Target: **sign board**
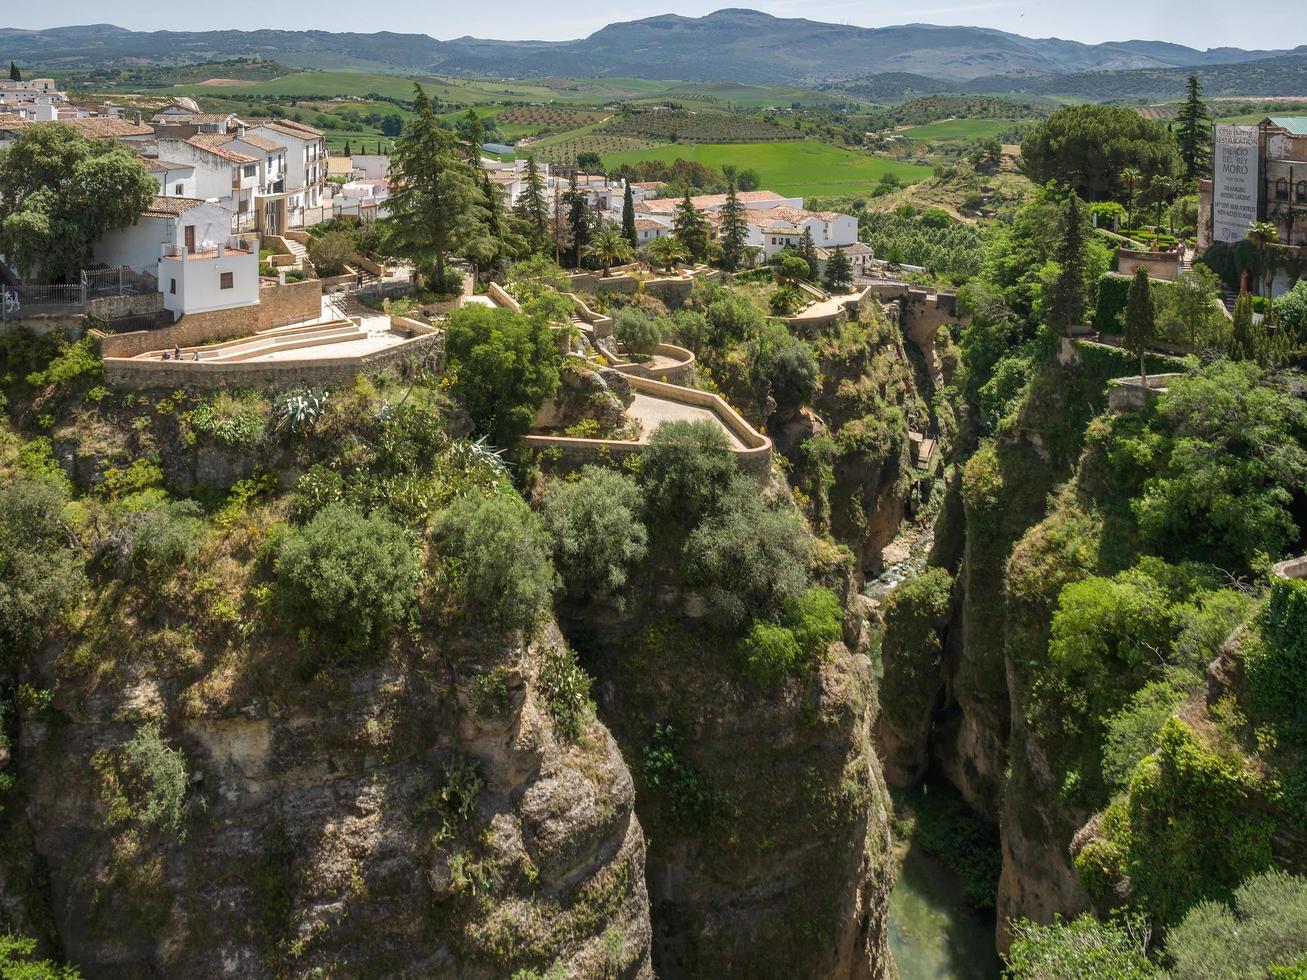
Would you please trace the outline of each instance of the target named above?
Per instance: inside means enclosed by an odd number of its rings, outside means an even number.
[[[1216,125],[1214,129],[1213,153],[1213,240],[1220,242],[1235,242],[1243,240],[1248,227],[1257,221],[1259,170],[1258,126]]]

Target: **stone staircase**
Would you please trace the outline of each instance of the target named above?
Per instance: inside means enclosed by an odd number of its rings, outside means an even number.
[[[290,252],[295,257],[295,263],[293,267],[297,270],[302,270],[307,256],[307,248],[301,243],[289,238],[283,238],[289,248]]]

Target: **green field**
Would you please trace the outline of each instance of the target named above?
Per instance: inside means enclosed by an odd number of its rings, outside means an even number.
[[[762,187],[788,195],[848,195],[868,193],[886,173],[891,173],[907,184],[931,175],[930,168],[888,160],[824,143],[790,142],[736,144],[679,144],[608,154],[603,157],[604,168],[610,169],[622,164],[655,159],[669,161],[682,158],[718,168],[725,164],[756,170]]]
[[[895,134],[926,142],[976,141],[997,137],[1003,133],[1011,131],[1019,121],[1015,120],[987,119],[956,119],[936,122],[899,131]]]
[[[713,83],[691,84],[664,83],[667,90],[661,93],[662,98],[672,101],[683,102],[693,106],[695,102],[732,104],[741,108],[789,107],[793,102],[800,102],[806,105],[825,105],[853,100],[841,93],[830,94],[802,88],[774,86],[760,86],[737,83]]]

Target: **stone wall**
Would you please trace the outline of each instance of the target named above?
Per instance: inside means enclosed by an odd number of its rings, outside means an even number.
[[[638,281],[626,275],[614,275],[604,278],[596,273],[571,273],[571,291],[595,293],[608,292],[634,293],[639,285]]]
[[[1141,383],[1141,379],[1137,376],[1112,379],[1108,381],[1108,403],[1109,411],[1118,414],[1143,411],[1147,403],[1165,393],[1171,380],[1184,375],[1170,372],[1170,374],[1148,375],[1146,390]]]
[[[1133,276],[1138,268],[1145,268],[1150,279],[1166,281],[1175,281],[1178,277],[1180,269],[1180,251],[1156,252],[1143,252],[1120,248],[1117,253],[1117,270],[1121,275]]]
[[[410,321],[430,331],[391,347],[358,357],[310,358],[282,361],[250,361],[225,363],[145,360],[114,358],[104,360],[105,378],[109,384],[140,388],[182,388],[205,390],[232,386],[277,388],[342,385],[351,383],[357,374],[376,371],[389,367],[405,371],[410,367],[427,367],[438,371],[443,362],[444,332]]]
[[[495,282],[491,282],[488,287],[487,294],[498,306],[510,309],[516,313],[521,313],[521,307],[517,300],[513,297],[499,284]]]
[[[101,341],[101,353],[104,358],[129,358],[148,351],[168,348],[194,346],[251,335],[258,329],[260,306],[252,305],[186,315],[171,326],[155,330],[142,330],[104,336]]]
[[[690,297],[694,284],[694,280],[690,278],[663,278],[647,280],[643,283],[643,291],[661,301],[670,309],[676,309],[683,305]]]
[[[319,319],[322,311],[321,303],[322,289],[321,280],[307,279],[300,282],[265,286],[260,290],[260,301],[258,307],[258,329],[265,329],[286,324]]]
[[[672,359],[675,363],[655,369],[644,363],[623,361],[609,357],[610,363],[614,369],[627,376],[657,380],[676,385],[684,385],[693,371],[696,358],[692,351],[675,345],[660,343],[654,351],[655,356]],[[604,348],[605,356],[609,356],[610,348]]]
[[[73,340],[79,338],[86,332],[86,321],[82,315],[20,315],[18,317],[0,321],[0,335],[19,330],[28,330],[39,336],[61,333]]]
[[[159,312],[164,309],[162,293],[156,291],[149,293],[132,293],[101,297],[89,300],[87,304],[87,315],[105,320],[111,320],[128,316],[146,315]]]

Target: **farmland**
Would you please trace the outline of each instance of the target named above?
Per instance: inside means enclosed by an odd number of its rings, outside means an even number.
[[[800,135],[794,130],[780,126],[773,116],[762,118],[758,116],[727,112],[691,111],[677,110],[629,112],[613,119],[603,130],[608,133],[654,140],[726,143],[797,139]]]
[[[925,142],[972,142],[997,137],[1011,131],[1020,124],[1015,120],[989,119],[956,119],[935,122],[898,131],[898,135]]]
[[[828,144],[809,141],[784,142],[740,144],[689,144],[665,145],[639,150],[609,153],[602,156],[605,167],[612,168],[622,164],[654,159],[669,161],[682,158],[720,169],[724,163],[755,170],[762,186],[783,194],[800,195],[848,195],[868,192],[888,172],[906,184],[930,176],[930,168],[885,159]]]

